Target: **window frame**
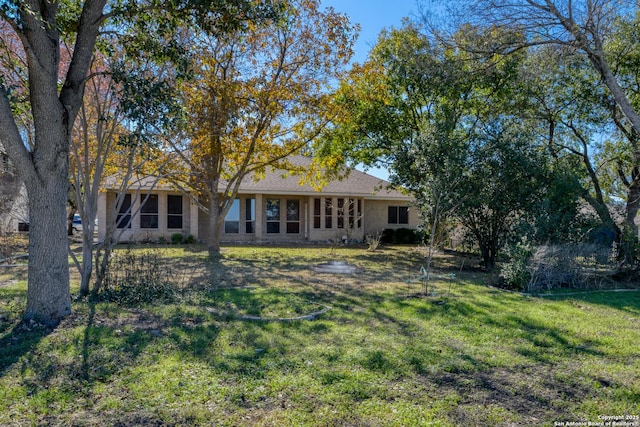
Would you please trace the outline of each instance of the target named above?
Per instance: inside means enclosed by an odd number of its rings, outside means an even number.
[[[281,205],[281,200],[277,199],[267,198],[265,201],[265,209],[266,231],[267,234],[280,234],[281,230],[280,224],[282,212]],[[274,209],[278,213],[275,215],[270,215],[270,209]]]
[[[388,208],[388,214],[387,223],[391,225],[409,225],[409,207],[407,206],[390,205]]]
[[[131,193],[126,193],[123,198],[122,203],[120,207],[116,216],[116,229],[123,229],[132,228],[132,197]],[[116,204],[118,195],[116,193]]]
[[[167,194],[167,229],[182,229],[184,224],[183,219],[184,214],[183,197],[182,195],[177,195]],[[179,222],[179,227],[175,222],[174,224],[174,220]],[[179,207],[179,209],[175,208]]]
[[[225,217],[224,224],[224,234],[240,234],[240,200],[236,198],[232,201],[230,206]]]
[[[300,226],[301,222],[300,199],[286,199],[286,223],[285,228],[287,234],[300,234],[301,228]],[[290,210],[291,207],[295,207],[296,209]]]
[[[314,229],[320,229],[322,224],[322,207],[321,209],[322,203],[322,199],[318,197],[319,198],[314,198],[313,225]]]
[[[245,199],[245,234],[251,234],[255,233],[255,221],[256,217],[255,206],[256,206],[255,202],[255,198],[251,197]]]
[[[333,229],[333,199],[331,198],[325,198],[324,209],[324,214],[325,218],[324,223],[324,228],[327,229]]]
[[[141,229],[159,229],[159,198],[158,194],[146,194],[141,200],[140,212],[140,216],[139,221]]]

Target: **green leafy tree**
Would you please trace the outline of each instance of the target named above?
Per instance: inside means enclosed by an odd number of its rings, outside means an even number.
[[[185,138],[189,145],[175,147],[182,155],[186,168],[180,183],[192,193],[197,194],[201,207],[209,213],[207,247],[212,256],[218,255],[220,248],[220,233],[225,217],[237,195],[240,184],[248,175],[261,176],[268,167],[296,168],[286,159],[292,155],[300,154],[325,127],[333,109],[328,88],[333,80],[337,79],[350,58],[356,28],[350,25],[346,17],[331,10],[321,11],[319,2],[314,0],[293,0],[287,2],[280,18],[256,27],[248,34],[237,32],[221,37],[205,37],[195,42],[194,50],[197,57],[195,70],[196,78],[184,85],[184,94],[190,125]]]
[[[0,91],[0,140],[21,175],[28,191],[30,218],[29,272],[25,318],[34,318],[49,324],[55,324],[71,311],[67,250],[66,209],[69,173],[69,153],[73,126],[81,105],[88,72],[97,45],[107,46],[114,40],[123,40],[130,51],[142,55],[152,52],[159,58],[186,51],[172,41],[179,23],[200,24],[211,30],[223,31],[240,26],[271,8],[268,1],[256,6],[253,2],[240,0],[231,2],[219,0],[206,1],[182,0],[169,2],[145,1],[140,2],[96,0],[65,2],[27,0],[10,0],[0,3],[0,19],[7,35],[3,47],[13,46],[24,61],[15,61],[3,70],[4,77]],[[33,133],[29,141],[22,125],[23,117],[28,117]],[[62,46],[70,47],[68,65],[61,62]],[[8,79],[9,75],[18,75],[23,79]],[[13,45],[7,40],[19,40]]]
[[[393,171],[392,180],[412,191],[433,227],[445,216],[452,216],[472,232],[481,250],[486,268],[493,269],[497,252],[516,221],[520,221],[541,187],[536,171],[541,169],[539,150],[528,141],[533,131],[526,126],[520,126],[515,118],[521,102],[518,83],[518,75],[521,58],[500,56],[480,60],[429,39],[418,26],[408,23],[401,29],[381,34],[368,62],[354,71],[343,83],[336,100],[345,110],[334,123],[335,127],[325,135],[320,152],[329,159],[334,154],[370,164],[382,159],[390,164]],[[499,43],[505,39],[518,38],[519,34],[496,31],[481,32],[466,26],[456,37],[476,40],[478,44]]]
[[[454,35],[446,31],[438,33],[464,51],[471,51],[480,56],[490,56],[498,52],[506,54],[552,46],[560,54],[556,56],[558,77],[573,86],[576,75],[572,66],[581,62],[578,81],[585,81],[585,76],[592,74],[589,90],[572,94],[577,105],[587,105],[600,116],[600,133],[609,136],[608,157],[594,155],[603,149],[594,145],[594,130],[584,126],[585,122],[564,123],[578,143],[570,146],[576,156],[581,156],[592,186],[583,193],[585,199],[594,207],[605,226],[614,230],[621,248],[636,246],[638,237],[635,221],[639,210],[640,184],[638,168],[640,157],[637,136],[640,130],[640,111],[637,99],[637,21],[638,7],[636,3],[616,0],[610,1],[520,0],[514,1],[494,0],[484,1],[457,1],[450,10],[458,23],[465,22],[484,28],[496,27],[523,32],[523,40],[480,49],[474,44],[457,43]],[[622,229],[609,218],[607,194],[600,198],[598,192],[614,188],[624,191],[618,193],[625,202]],[[609,169],[608,179],[600,173],[602,164]],[[567,104],[567,109],[575,114],[574,104]],[[622,258],[631,263],[632,258],[623,253]],[[618,131],[612,131],[609,127],[612,120]],[[608,111],[608,117],[602,117],[602,110]],[[608,189],[601,187],[608,182],[612,184]],[[587,64],[590,69],[589,73],[582,64]],[[538,63],[535,69],[544,70]]]

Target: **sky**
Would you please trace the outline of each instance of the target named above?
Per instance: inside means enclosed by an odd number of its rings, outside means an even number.
[[[321,5],[325,7],[332,7],[338,12],[343,13],[349,16],[351,22],[360,24],[361,30],[355,46],[355,53],[353,61],[362,63],[366,60],[368,52],[377,40],[378,35],[383,28],[400,27],[404,17],[417,15],[417,7],[416,0],[321,0]]]
[[[417,10],[416,0],[321,0],[321,6],[326,7],[333,7],[335,11],[348,15],[352,23],[358,23],[360,27],[360,33],[354,48],[355,52],[352,61],[362,63],[366,61],[369,52],[377,40],[379,34],[382,29],[394,27],[399,28],[404,17],[415,17]],[[385,169],[372,168],[365,171],[370,174],[386,180],[390,173]],[[364,169],[358,166],[359,171]]]

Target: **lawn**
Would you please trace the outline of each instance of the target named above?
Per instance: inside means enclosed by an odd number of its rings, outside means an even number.
[[[51,332],[37,324],[19,322],[26,298],[25,267],[0,269],[0,425],[155,426],[165,425],[274,426],[473,426],[549,425],[604,422],[609,417],[628,417],[629,425],[640,425],[640,291],[613,291],[534,297],[489,287],[492,278],[474,268],[477,261],[443,254],[436,258],[438,277],[430,297],[420,296],[421,283],[407,281],[418,275],[424,256],[416,247],[385,247],[373,253],[361,248],[298,247],[254,246],[225,247],[221,259],[211,262],[199,246],[152,249],[176,287],[176,297],[151,304],[74,300],[73,313]],[[308,266],[335,258],[344,259],[364,269],[356,275],[315,274]],[[320,313],[312,320],[290,320],[311,313]],[[133,256],[150,249],[134,249]]]

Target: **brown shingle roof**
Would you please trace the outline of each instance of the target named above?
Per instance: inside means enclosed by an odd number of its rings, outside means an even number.
[[[413,198],[393,188],[389,182],[352,168],[347,176],[339,180],[333,180],[325,184],[322,188],[318,189],[307,183],[301,184],[299,176],[292,175],[283,170],[267,170],[264,177],[257,181],[248,176],[241,184],[239,193],[244,194],[256,193],[269,194],[324,195],[361,197],[371,199],[384,199],[409,200]],[[297,166],[307,166],[311,164],[311,159],[298,156],[292,162]]]
[[[340,179],[332,180],[319,189],[307,183],[301,185],[301,178],[284,170],[272,170],[268,168],[264,177],[255,181],[251,175],[244,178],[239,190],[239,194],[270,194],[308,196],[321,194],[332,196],[347,196],[360,197],[368,199],[381,199],[409,201],[412,197],[392,188],[389,182],[357,170],[351,169],[348,175]],[[178,190],[164,180],[159,181],[151,175],[141,177],[134,177],[131,188],[137,188],[161,190]],[[311,158],[296,155],[289,160],[293,165],[304,169],[309,167],[311,163]],[[114,175],[106,178],[104,188],[111,190],[117,189],[120,177]]]

